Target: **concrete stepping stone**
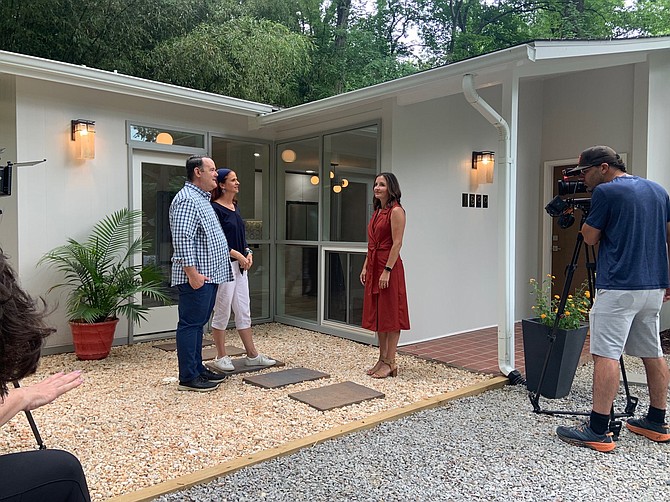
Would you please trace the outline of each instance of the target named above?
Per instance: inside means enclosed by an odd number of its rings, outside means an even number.
[[[293,368],[244,378],[242,382],[268,389],[278,388],[306,381],[311,381],[330,377],[329,374],[306,368],[298,367],[300,368]]]
[[[320,411],[326,411],[376,398],[384,398],[385,394],[359,384],[349,381],[341,383],[335,384],[304,391],[289,394],[288,396],[311,406]]]
[[[212,345],[213,346],[203,347],[202,353],[202,357],[203,361],[212,360],[216,357],[217,353],[216,347]],[[232,357],[243,355],[246,354],[245,350],[237,347],[233,346],[226,345],[226,354]]]
[[[259,371],[264,369],[277,367],[281,367],[286,366],[284,362],[277,360],[274,366],[246,366],[244,362],[246,358],[242,358],[233,358],[232,362],[235,369],[232,371],[227,372],[223,372],[211,366],[211,361],[205,362],[204,365],[210,370],[220,374],[229,375]]]

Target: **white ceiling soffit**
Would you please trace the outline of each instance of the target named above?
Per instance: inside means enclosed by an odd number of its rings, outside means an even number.
[[[66,84],[161,101],[254,117],[260,114],[268,113],[275,109],[273,106],[178,86],[87,67],[3,51],[0,51],[0,74],[2,73]]]
[[[518,77],[544,76],[640,62],[645,61],[649,51],[670,49],[670,37],[659,37],[621,40],[577,41],[536,41],[454,63],[391,81],[287,109],[282,109],[260,117],[255,121],[259,127],[275,126],[285,121],[308,118],[333,109],[339,110],[356,107],[386,98],[395,98],[400,106],[439,97],[462,93],[462,76],[469,73],[477,75],[477,88],[499,84],[508,71],[513,70]]]

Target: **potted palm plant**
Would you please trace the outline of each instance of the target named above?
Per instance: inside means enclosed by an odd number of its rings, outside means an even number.
[[[95,225],[88,239],[82,243],[70,237],[66,244],[51,250],[41,260],[64,274],[66,280],[51,287],[49,291],[63,287],[69,288],[67,302],[67,313],[72,332],[75,353],[79,359],[104,359],[110,352],[119,315],[123,315],[135,323],[145,320],[148,307],[136,302],[136,296],[142,294],[157,300],[168,301],[162,287],[162,273],[156,266],[132,265],[132,256],[146,249],[149,244],[141,236],[133,239],[132,235],[140,235],[142,212],[138,210],[133,211],[125,208],[109,215]]]

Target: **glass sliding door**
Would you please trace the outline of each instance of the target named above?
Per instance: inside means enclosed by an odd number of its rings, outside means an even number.
[[[226,168],[234,170],[240,183],[240,189],[237,204],[245,224],[247,241],[254,254],[253,266],[248,274],[249,281],[252,321],[268,320],[271,318],[270,301],[270,226],[267,222],[269,218],[269,184],[270,144],[242,141],[212,136],[212,157],[218,168]]]
[[[319,220],[320,138],[310,138],[303,140],[282,144],[277,147],[277,244],[277,315],[291,317],[316,322],[318,318],[318,293],[319,289],[318,260]]]
[[[324,173],[323,194],[324,205],[323,226],[323,240],[337,242],[367,242],[367,224],[372,213],[372,201],[374,180],[377,174],[378,142],[378,126],[374,125],[358,129],[325,135],[323,139],[324,147],[324,166],[328,172]]]
[[[363,290],[358,278],[365,258],[367,235],[367,224],[371,216],[374,179],[378,173],[379,145],[379,125],[373,124],[362,127],[279,144],[276,153],[277,175],[277,316],[296,319],[330,326],[334,331],[345,330],[354,334],[357,339],[369,335],[361,329]]]

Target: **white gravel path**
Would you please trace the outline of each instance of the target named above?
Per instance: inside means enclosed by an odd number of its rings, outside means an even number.
[[[578,423],[586,417],[535,414],[524,387],[508,387],[452,402],[442,407],[420,412],[400,420],[382,424],[373,429],[332,440],[294,454],[244,469],[205,485],[158,498],[159,502],[188,501],[394,501],[425,500],[468,501],[670,501],[670,444],[658,444],[624,430],[613,453],[605,454],[568,445],[557,439],[554,430],[559,425]],[[592,364],[579,368],[571,395],[559,400],[540,399],[542,409],[590,411]],[[647,412],[648,398],[646,387],[631,386],[631,394],[640,398],[637,415]],[[627,359],[627,373],[643,371],[637,361]],[[623,411],[622,395],[618,400],[616,410]]]

